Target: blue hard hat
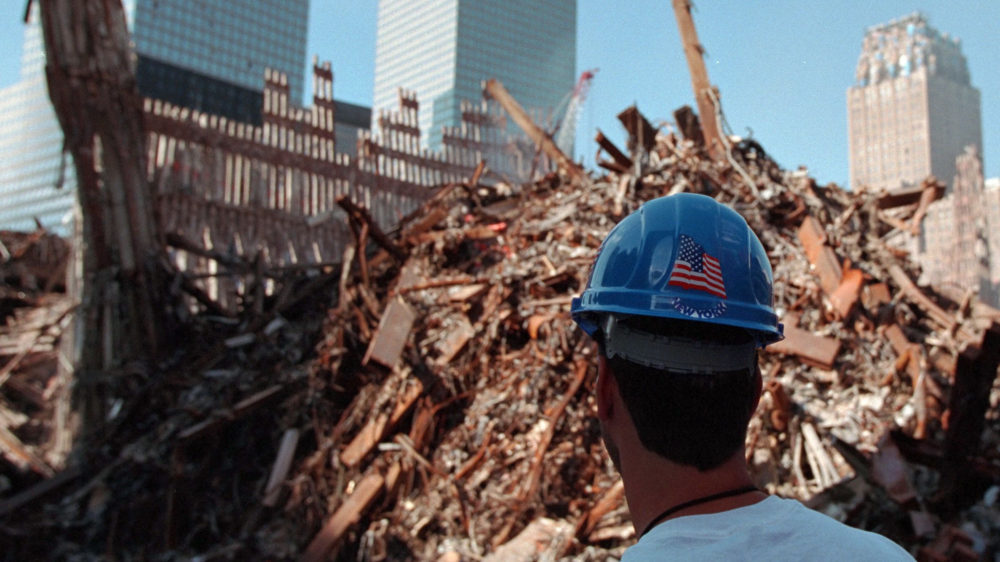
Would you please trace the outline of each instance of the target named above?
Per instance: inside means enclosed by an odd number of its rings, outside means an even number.
[[[773,275],[766,253],[760,241],[742,217],[732,209],[705,195],[681,193],[648,201],[614,227],[600,247],[584,293],[572,301],[571,315],[584,331],[593,337],[601,328],[602,318],[608,315],[632,315],[711,323],[743,328],[753,334],[759,347],[782,339],[782,328],[773,309],[772,295]]]

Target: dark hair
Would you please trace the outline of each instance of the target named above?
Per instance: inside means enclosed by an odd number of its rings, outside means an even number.
[[[746,369],[708,374],[702,373],[682,373],[648,367],[617,357],[607,358],[607,364],[617,383],[619,391],[635,425],[641,442],[649,450],[676,463],[693,466],[702,471],[717,467],[732,456],[745,441],[747,427],[755,405],[757,378],[761,374],[756,363]],[[633,327],[668,336],[711,341],[715,343],[743,343],[752,337],[744,330],[702,323],[654,320],[641,320]],[[607,356],[599,340],[602,355]]]

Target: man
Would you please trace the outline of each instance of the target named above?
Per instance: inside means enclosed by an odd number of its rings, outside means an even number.
[[[844,525],[795,501],[770,496],[753,486],[745,461],[745,439],[748,422],[757,406],[762,386],[756,350],[783,337],[772,303],[772,271],[762,245],[741,216],[708,196],[679,193],[648,202],[616,226],[602,244],[583,295],[572,302],[572,318],[598,343],[599,361],[597,388],[598,414],[606,447],[624,483],[630,514],[640,540],[625,552],[625,561],[680,559],[687,560],[913,560],[902,548],[882,536]]]

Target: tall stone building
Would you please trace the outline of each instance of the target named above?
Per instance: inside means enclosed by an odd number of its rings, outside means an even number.
[[[849,187],[853,189],[863,186],[879,189],[893,189],[910,184],[915,185],[931,174],[949,183],[956,174],[955,160],[969,144],[982,148],[982,134],[980,92],[971,83],[967,62],[961,51],[961,41],[931,27],[924,15],[916,13],[867,30],[856,70],[855,84],[847,90],[849,159]]]
[[[373,106],[377,110],[395,106],[399,87],[415,93],[420,105],[418,117],[419,129],[427,134],[421,144],[435,151],[441,147],[443,127],[460,125],[462,100],[477,102],[482,99],[482,80],[497,78],[524,108],[538,115],[551,114],[574,86],[576,59],[576,0],[512,0],[504,2],[477,0],[380,0],[378,5]]]
[[[903,241],[922,268],[921,282],[949,286],[962,291],[975,290],[985,302],[996,303],[995,285],[991,281],[991,263],[1000,261],[991,250],[989,223],[1000,220],[989,216],[981,156],[982,136],[980,93],[973,85],[960,41],[931,27],[924,15],[917,13],[866,30],[853,84],[847,91],[850,187],[889,191],[917,185],[931,174],[948,186],[945,197],[931,206],[923,222],[920,236]]]

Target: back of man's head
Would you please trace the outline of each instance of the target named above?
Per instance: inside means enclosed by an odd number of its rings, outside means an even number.
[[[617,224],[604,240],[592,267],[585,291],[571,303],[571,316],[585,332],[596,339],[644,447],[668,459],[704,471],[720,465],[740,448],[757,398],[760,381],[755,350],[782,338],[782,329],[773,306],[773,275],[764,246],[741,215],[733,209],[705,195],[680,193],[648,201]]]
[[[675,463],[692,466],[702,471],[717,467],[730,458],[744,443],[747,426],[758,398],[760,373],[752,352],[741,367],[735,367],[733,361],[718,363],[726,365],[725,370],[677,370],[652,361],[637,362],[629,359],[627,354],[609,352],[606,338],[598,337],[601,354],[606,358],[608,369],[615,379],[621,397],[632,419],[641,443],[649,450]],[[620,323],[629,329],[629,334],[647,334],[667,342],[671,349],[680,353],[715,355],[737,352],[744,357],[744,349],[753,349],[753,337],[745,330],[733,327],[638,316],[619,319]]]

